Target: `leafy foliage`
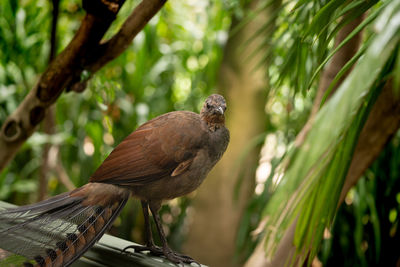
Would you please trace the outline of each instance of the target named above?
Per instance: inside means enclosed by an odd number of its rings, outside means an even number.
[[[393,60],[396,49],[399,43],[400,26],[396,18],[400,13],[400,1],[392,1],[378,10],[380,14],[375,23],[376,31],[370,44],[350,75],[340,87],[332,98],[321,108],[305,141],[300,147],[293,147],[284,160],[282,169],[283,177],[281,183],[264,212],[264,216],[268,216],[268,224],[266,228],[266,252],[272,256],[284,230],[293,220],[298,219],[294,242],[298,253],[309,247],[310,251],[309,260],[314,258],[325,228],[332,222],[342,185],[347,172],[358,136],[370,109],[380,91],[382,84],[394,68]],[[325,13],[333,8],[335,2],[340,5],[340,1],[331,1],[318,11],[313,19],[317,20],[326,19]],[[321,33],[326,27],[317,23],[312,23],[301,29],[306,38],[309,33],[316,32],[317,24]],[[291,48],[288,52],[298,55],[299,51]],[[328,12],[333,14],[341,11],[336,7],[335,12]],[[285,73],[278,77],[283,80]],[[304,9],[300,13],[313,10]],[[273,231],[268,225],[275,226]],[[378,15],[372,11],[373,16]],[[304,4],[305,0],[298,3]]]
[[[365,1],[359,0],[350,2],[341,0],[325,1],[286,1],[268,0],[261,4],[258,11],[249,17],[255,16],[260,12],[273,6],[273,11],[268,22],[260,30],[257,34],[264,36],[265,40],[260,46],[267,46],[271,48],[260,61],[260,66],[267,66],[268,72],[271,82],[271,88],[279,89],[286,83],[294,94],[300,92],[304,95],[316,85],[317,78],[323,68],[336,51],[350,40],[353,36],[371,23],[389,1],[382,2],[378,1]],[[334,38],[341,28],[368,11],[372,11],[360,27],[356,29],[333,50]],[[271,24],[277,25],[271,28]]]

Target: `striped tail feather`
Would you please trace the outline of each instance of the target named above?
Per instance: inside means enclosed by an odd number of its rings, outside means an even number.
[[[114,185],[95,183],[90,183],[82,187],[35,204],[6,210],[0,210],[0,256],[0,267],[7,266],[44,266],[49,267],[68,266],[90,248],[104,233],[111,225],[126,203],[130,195],[129,190]]]

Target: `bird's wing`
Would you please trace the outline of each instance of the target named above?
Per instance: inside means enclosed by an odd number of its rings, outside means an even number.
[[[142,185],[165,177],[174,176],[182,173],[187,170],[191,162],[203,145],[207,137],[206,132],[206,127],[197,114],[190,112],[180,112],[167,113],[146,123],[141,126],[118,145],[95,172],[91,178],[91,182],[99,182],[123,185]]]

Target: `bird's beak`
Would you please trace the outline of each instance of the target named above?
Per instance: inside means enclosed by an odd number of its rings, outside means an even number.
[[[223,115],[224,113],[224,109],[223,111],[222,107],[218,107],[218,109],[217,109],[220,114]]]

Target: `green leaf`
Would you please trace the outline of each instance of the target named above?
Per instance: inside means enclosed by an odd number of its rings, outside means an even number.
[[[346,1],[344,0],[332,0],[334,1],[330,1],[322,8],[320,10],[314,17],[305,34],[305,36],[319,33],[320,32],[326,27],[324,26],[330,24],[328,23],[330,19],[330,18],[338,8],[340,6]]]
[[[344,75],[347,71],[351,70],[350,69],[363,54],[370,44],[371,38],[370,38],[363,43],[361,47],[353,57],[345,64],[332,81],[328,88],[324,94],[323,98],[322,98],[320,106],[322,107],[328,97],[335,86],[338,82]]]

